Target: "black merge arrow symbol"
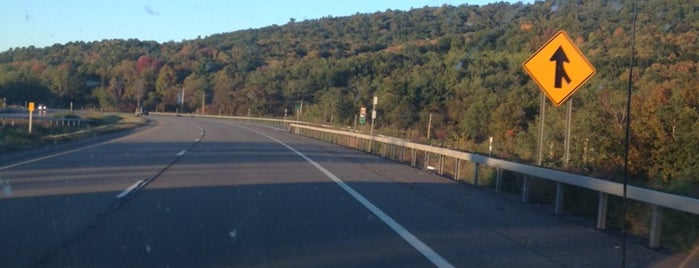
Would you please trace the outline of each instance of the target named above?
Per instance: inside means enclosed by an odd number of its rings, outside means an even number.
[[[550,61],[555,61],[556,63],[554,88],[562,88],[562,79],[565,79],[568,84],[572,81],[566,72],[563,65],[564,62],[568,63],[569,61],[563,49],[559,45],[559,47],[550,59]]]

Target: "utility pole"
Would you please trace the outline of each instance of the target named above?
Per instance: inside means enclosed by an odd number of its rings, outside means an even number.
[[[206,94],[204,91],[202,101],[202,107],[201,114],[203,115],[205,112],[205,106]]]
[[[427,131],[427,140],[429,140],[431,135],[431,131],[432,117],[432,113],[429,114],[429,115]]]
[[[183,85],[181,88],[180,104],[180,108],[179,110],[182,114],[184,112],[183,107],[184,103],[185,89]]]

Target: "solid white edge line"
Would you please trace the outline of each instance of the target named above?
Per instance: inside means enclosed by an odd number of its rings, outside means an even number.
[[[379,218],[394,231],[417,250],[437,267],[455,267],[436,252],[383,211],[332,173],[299,151],[283,142],[277,139],[262,133],[249,129],[250,130],[268,138],[284,146],[301,157],[327,176],[354,198],[368,209],[376,216]]]
[[[88,146],[75,149],[57,153],[52,154],[45,156],[24,161],[4,166],[0,167],[0,170],[3,170],[12,168],[23,165],[40,161],[49,159],[68,154],[85,150],[104,145],[115,142],[117,140],[112,140],[114,141],[109,141],[91,145]]]
[[[130,186],[120,193],[121,194],[116,195],[116,199],[117,197],[119,199],[124,197],[131,193],[131,192],[142,184],[145,180],[139,180]]]
[[[113,143],[143,134],[151,131],[155,128],[151,128],[144,131],[131,134],[111,140],[109,140],[86,146],[62,152],[60,152],[37,158],[19,162],[12,164],[0,167],[0,170],[4,170],[36,162],[53,158],[60,156],[69,154],[101,146]]]

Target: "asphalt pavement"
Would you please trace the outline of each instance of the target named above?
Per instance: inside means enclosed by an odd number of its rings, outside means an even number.
[[[488,190],[456,182],[372,155],[290,134],[282,129],[230,121],[183,117],[151,116],[152,125],[125,136],[72,147],[47,154],[28,156],[0,167],[0,265],[6,267],[428,267],[621,267],[620,238],[613,233],[595,230],[593,223],[583,220],[558,216],[538,207],[520,203]],[[683,264],[683,256],[645,247],[643,240],[629,242],[627,267],[676,267]]]

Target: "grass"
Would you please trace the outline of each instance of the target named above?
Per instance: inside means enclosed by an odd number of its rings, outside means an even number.
[[[29,133],[27,122],[20,122],[13,124],[6,122],[0,125],[0,152],[5,153],[16,152],[63,142],[77,140],[106,133],[133,128],[141,125],[145,123],[145,119],[141,117],[136,117],[131,114],[116,114],[88,113],[80,116],[66,114],[58,114],[54,118],[79,119],[86,119],[86,122],[80,126],[71,126],[63,124],[59,124],[60,120],[58,119],[54,122],[42,121],[35,121],[32,127],[32,133]]]

